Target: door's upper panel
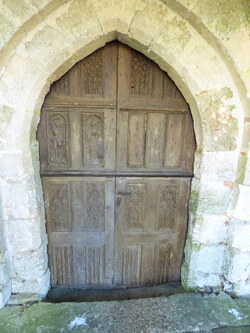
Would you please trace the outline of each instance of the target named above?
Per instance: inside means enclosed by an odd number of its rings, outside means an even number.
[[[117,126],[118,130],[117,143],[117,172],[146,173],[144,172],[171,173],[192,173],[194,148],[195,146],[194,137],[192,129],[192,122],[190,114],[186,113],[171,113],[156,111],[143,111],[139,110],[128,110],[119,112]]]
[[[117,66],[117,43],[110,43],[94,52],[76,64],[62,77],[59,80],[52,84],[50,91],[46,98],[45,103],[48,104],[72,104],[76,105],[80,104],[102,106],[116,106]]]
[[[118,104],[120,109],[132,109],[136,108],[154,110],[167,110],[188,111],[188,105],[180,92],[174,83],[167,74],[160,69],[155,63],[140,53],[122,44],[119,44],[118,53]]]
[[[115,168],[115,151],[116,129],[116,109],[92,108],[55,107],[49,106],[44,106],[40,125],[38,131],[38,136],[40,144],[40,149],[41,169],[42,173],[60,173],[69,172],[73,173],[82,172],[114,172]]]
[[[164,72],[154,63],[142,54],[124,45],[119,44],[118,51],[118,82],[117,147],[117,173],[124,174],[130,173],[138,176],[146,173],[153,174],[169,174],[192,175],[193,159],[195,144],[192,121],[190,111],[188,105],[180,92],[168,75]]]
[[[96,51],[79,62],[59,80],[53,84],[44,104],[38,134],[40,145],[41,169],[43,174],[92,174],[107,173],[123,175],[128,173],[139,176],[146,173],[158,175],[173,175],[177,174],[191,176],[195,143],[191,116],[188,105],[172,80],[157,65],[140,53],[122,44],[113,42]]]

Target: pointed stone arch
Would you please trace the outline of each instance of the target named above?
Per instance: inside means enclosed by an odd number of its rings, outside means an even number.
[[[235,159],[242,140],[244,111],[234,77],[227,64],[211,41],[210,37],[201,34],[183,13],[179,7],[170,7],[168,1],[109,1],[109,7],[105,1],[70,1],[60,4],[57,0],[48,8],[41,9],[42,20],[38,13],[25,23],[25,35],[22,28],[18,30],[3,54],[4,65],[1,75],[0,87],[4,122],[2,126],[1,154],[2,158],[1,191],[4,223],[5,253],[9,260],[9,268],[5,265],[4,270],[6,278],[3,299],[7,299],[10,292],[37,292],[45,295],[49,287],[49,273],[47,265],[45,222],[42,193],[39,172],[38,150],[36,138],[36,130],[39,120],[40,108],[52,82],[59,78],[77,62],[108,42],[117,39],[144,54],[155,62],[170,75],[188,102],[193,116],[197,145],[195,161],[195,176],[193,181],[190,205],[190,224],[187,238],[186,255],[183,266],[182,283],[188,288],[201,288],[205,285],[221,286],[221,275],[227,275],[229,269],[225,265],[227,250],[225,242],[228,229],[227,225],[231,208],[232,189],[230,185],[234,180],[236,175]],[[209,225],[216,229],[218,235],[208,235]],[[205,255],[207,259],[206,265],[201,263]],[[225,169],[221,173],[221,163]]]

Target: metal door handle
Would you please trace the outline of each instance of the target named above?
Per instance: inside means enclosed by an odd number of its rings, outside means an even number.
[[[119,207],[121,203],[121,198],[119,196],[117,199],[117,207]]]

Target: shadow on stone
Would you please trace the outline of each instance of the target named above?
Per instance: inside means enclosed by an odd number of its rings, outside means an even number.
[[[52,288],[44,301],[53,303],[70,302],[84,302],[107,301],[137,299],[157,297],[174,295],[175,294],[184,293],[184,291],[180,284],[181,283],[168,283],[157,286],[137,288],[115,289],[102,289],[88,290],[65,288]]]

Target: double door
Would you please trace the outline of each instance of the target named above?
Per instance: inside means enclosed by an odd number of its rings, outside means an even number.
[[[195,145],[192,120],[188,106],[181,94],[169,77],[158,66],[141,54],[117,42],[113,42],[96,51],[78,63],[60,79],[52,85],[43,107],[38,133],[40,148],[41,171],[44,195],[48,236],[49,240],[48,249],[52,286],[67,286],[79,288],[86,288],[153,285],[180,279],[180,270],[187,225],[187,208]]]

